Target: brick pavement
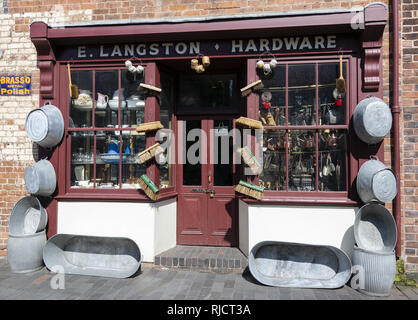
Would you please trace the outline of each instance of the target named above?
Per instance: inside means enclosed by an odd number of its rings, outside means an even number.
[[[119,279],[73,275],[65,275],[65,289],[52,289],[50,283],[54,275],[45,268],[33,273],[21,274],[11,273],[6,258],[0,258],[0,300],[7,300],[50,300],[173,300],[275,300],[374,300],[378,299],[405,300],[418,300],[418,288],[402,287],[393,286],[391,297],[379,298],[366,296],[347,286],[336,290],[316,289],[282,288],[265,286],[256,282],[247,269],[242,273],[215,273],[180,270],[164,270],[164,268],[156,268],[150,264],[143,264],[140,271],[134,277],[126,279]]]

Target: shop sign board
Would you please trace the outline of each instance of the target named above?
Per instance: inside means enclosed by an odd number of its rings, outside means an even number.
[[[139,43],[82,45],[61,48],[59,55],[59,60],[85,60],[116,59],[120,58],[127,59],[134,57],[141,58],[185,57],[196,56],[200,54],[204,54],[208,56],[223,56],[246,55],[253,54],[258,55],[266,53],[277,54],[292,52],[296,52],[342,50],[345,48],[353,48],[354,42],[345,36],[329,35],[310,35],[308,36],[296,36],[268,38],[217,40],[158,42]]]

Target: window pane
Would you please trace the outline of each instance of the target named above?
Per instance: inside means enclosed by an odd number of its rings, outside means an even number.
[[[139,189],[140,187],[138,183],[138,180],[141,175],[146,173],[146,164],[138,164],[138,159],[137,154],[147,148],[146,147],[145,135],[139,135],[134,131],[124,130],[126,131],[122,131],[123,144],[122,147],[123,152],[122,165],[122,188],[133,189],[131,188]]]
[[[231,186],[233,183],[233,136],[228,134],[232,129],[232,120],[214,120],[214,129],[213,133],[214,135],[213,139],[214,143],[214,166],[213,164],[214,172],[214,179],[213,186]]]
[[[263,140],[263,170],[260,176],[260,185],[265,187],[268,190],[286,190],[286,153],[285,149],[286,141],[285,130],[269,130],[264,132]]]
[[[223,110],[228,109],[232,110],[236,109],[236,75],[220,75],[202,75],[184,76],[180,78],[180,82],[179,95],[180,99],[179,108],[186,110],[211,110]]]
[[[340,77],[339,63],[327,63],[325,64],[319,64],[318,69],[319,74],[318,77],[319,87],[318,91],[319,97],[319,107],[320,125],[341,125],[346,123],[346,93],[339,95],[336,89],[336,80]],[[346,65],[344,62],[343,67],[343,73],[344,79],[346,79],[345,70]]]
[[[346,132],[341,130],[325,130],[319,132],[319,191],[347,191],[346,180]]]
[[[165,73],[160,74],[161,87],[162,91],[160,97],[160,121],[165,129],[172,129],[172,120],[174,92],[174,78]],[[169,150],[169,148],[164,148],[167,150],[160,157],[158,162],[160,171],[160,187],[165,188],[173,185],[172,180],[172,166],[169,162],[169,160],[172,155],[173,150]],[[169,139],[173,138],[169,130],[165,131],[165,130],[160,132],[163,141],[160,141],[161,144],[168,146],[170,143]]]
[[[78,188],[93,188],[94,185],[93,180],[93,150],[94,146],[93,133],[92,131],[87,131],[83,132],[72,132],[71,135],[71,187]]]
[[[183,185],[202,185],[202,172],[201,174],[202,166],[202,161],[200,152],[202,147],[201,141],[202,137],[198,134],[201,133],[201,120],[188,120],[183,122],[186,128],[185,132],[186,136],[183,138],[188,140],[188,136],[190,131],[194,129],[199,129],[199,132],[194,130],[196,134],[194,134],[189,138],[193,141],[186,141],[186,145],[185,164],[183,164]],[[189,150],[192,146],[193,150]]]
[[[316,117],[316,103],[315,64],[301,64],[299,65],[289,65],[288,74],[288,97],[289,119],[289,125],[305,126],[308,125],[315,125]]]
[[[82,128],[83,127],[92,127],[92,108],[93,104],[92,99],[92,71],[71,71],[72,84],[78,86],[79,95],[77,99],[70,99],[70,127]]]
[[[263,79],[263,77],[261,77],[264,87],[261,91],[259,102],[259,109],[260,121],[262,121],[263,125],[270,125],[274,126],[279,125],[286,125],[285,110],[286,104],[285,99],[285,95],[286,67],[283,65],[278,65],[273,71],[272,76],[267,79]]]
[[[98,188],[118,188],[119,174],[119,164],[120,160],[119,145],[119,132],[98,132],[96,143],[97,147],[96,156],[96,182]]]
[[[157,162],[159,166],[160,174],[160,188],[165,188],[173,185],[172,166],[169,162],[170,157],[172,157],[174,150],[169,148],[170,143],[167,139],[172,139],[174,138],[170,131],[166,130],[160,130],[159,137],[163,139],[160,143],[161,145],[165,146],[165,151],[158,156]]]
[[[315,148],[315,136],[313,131],[294,130],[290,132],[289,141],[289,189],[299,191],[312,191],[316,189],[315,170],[316,165]]]
[[[127,70],[122,70],[121,77],[121,83],[123,91],[124,97],[126,99],[125,103],[126,104],[122,103],[121,115],[122,117],[121,122],[124,127],[131,127],[135,126],[144,122],[145,106],[145,97],[144,93],[137,90],[139,84],[144,82],[144,77],[145,73],[139,74],[133,74]],[[135,67],[137,65],[134,63]]]
[[[118,125],[118,112],[117,114],[118,106],[118,70],[107,70],[103,71],[96,71],[95,74],[96,105],[95,108],[95,127],[108,127],[113,126],[113,127]]]

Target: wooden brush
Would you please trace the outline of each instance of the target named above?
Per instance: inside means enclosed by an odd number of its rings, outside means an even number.
[[[346,85],[345,81],[343,77],[343,69],[342,54],[340,57],[340,76],[337,80],[336,82],[336,86],[338,93],[345,93],[346,91]]]
[[[79,91],[77,86],[72,84],[71,77],[70,65],[68,62],[67,66],[69,81],[69,87],[70,97],[74,99],[77,99],[79,95]]]
[[[155,185],[149,178],[147,175],[143,174],[138,180],[138,182],[145,194],[152,200],[158,200],[159,196],[159,190]]]
[[[244,97],[248,96],[251,92],[261,89],[264,87],[262,82],[263,81],[259,80],[254,82],[250,84],[249,84],[245,87],[240,89],[241,91],[242,96]]]
[[[250,168],[254,175],[260,174],[262,169],[262,167],[260,163],[258,162],[256,158],[247,146],[243,147],[245,148],[239,148],[238,150],[241,154],[243,160],[246,165]]]
[[[137,89],[137,90],[142,91],[146,94],[157,96],[159,96],[162,91],[162,89],[154,86],[142,83],[140,83]]]
[[[244,127],[252,129],[263,129],[263,126],[261,122],[260,121],[244,117],[238,117],[240,118],[236,119],[236,124],[241,126]]]
[[[240,180],[238,185],[235,186],[235,191],[249,196],[258,200],[262,200],[263,196],[264,188],[244,181]]]
[[[163,152],[164,152],[164,150],[160,145],[160,143],[157,143],[152,146],[144,150],[138,154],[138,163],[141,164],[142,164],[152,159],[157,155]]]
[[[164,128],[160,121],[155,121],[153,122],[142,123],[136,127],[136,132],[145,132],[156,131]]]

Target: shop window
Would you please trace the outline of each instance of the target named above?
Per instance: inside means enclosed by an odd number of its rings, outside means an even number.
[[[336,81],[339,77],[340,67],[339,62],[316,63],[288,63],[278,65],[269,76],[261,72],[257,74],[263,83],[259,100],[259,119],[265,128],[263,136],[263,170],[259,177],[259,183],[267,190],[273,191],[302,192],[347,192],[348,153],[347,144],[348,122],[347,101],[348,93],[339,94],[336,90]],[[343,75],[348,86],[346,70],[347,66],[345,61],[343,67]]]
[[[161,73],[160,77],[162,92],[160,98],[160,121],[166,130],[161,130],[159,133],[160,142],[164,145],[170,146],[174,138],[171,134],[174,130],[172,121],[174,101],[174,78],[166,73]],[[165,152],[159,156],[158,162],[159,166],[159,184],[160,188],[167,188],[173,185],[173,167],[171,159],[174,157],[174,151],[172,147],[168,148],[164,148]]]
[[[70,140],[70,189],[139,189],[138,178],[147,171],[147,165],[138,163],[137,154],[146,148],[146,135],[136,133],[136,127],[144,121],[146,99],[144,95],[137,90],[139,83],[144,82],[144,74],[133,75],[125,68],[107,68],[92,70],[78,70],[74,68],[71,72],[72,82],[78,87],[79,95],[77,99],[70,98],[69,107],[69,126],[68,131]]]

